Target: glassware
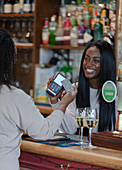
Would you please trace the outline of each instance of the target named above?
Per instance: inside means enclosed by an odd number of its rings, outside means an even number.
[[[85,144],[83,141],[83,132],[84,122],[85,112],[84,108],[77,108],[76,117],[76,124],[78,125],[79,129],[79,134],[80,142],[81,144]]]
[[[91,142],[91,130],[96,127],[94,126],[97,126],[99,121],[99,111],[98,113],[97,109],[92,109],[89,107],[87,108],[85,108],[85,114],[84,123],[83,121],[84,127],[90,128],[89,129],[89,143],[86,147],[85,145],[85,148],[96,148],[96,146],[93,146]]]

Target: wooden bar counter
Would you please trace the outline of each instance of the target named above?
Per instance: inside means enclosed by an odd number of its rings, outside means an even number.
[[[29,163],[30,162],[32,169],[34,170],[35,164],[37,166],[35,169],[49,170],[60,169],[64,169],[62,168],[51,168],[51,165],[49,165],[53,159],[52,163],[53,162],[57,162],[57,164],[63,164],[66,168],[66,163],[69,162],[71,167],[75,167],[75,168],[73,168],[78,170],[80,168],[85,170],[86,169],[105,169],[115,169],[122,170],[122,151],[100,147],[93,149],[82,148],[81,146],[63,147],[54,146],[45,144],[38,143],[30,141],[25,141],[23,140],[21,145],[21,149],[22,153],[20,159],[20,165],[25,164],[26,166],[25,166],[27,169],[27,162]],[[42,166],[40,162],[42,162],[42,160],[47,160],[47,162],[46,164]],[[36,159],[39,159],[39,161],[36,162]],[[29,156],[30,156],[30,160],[29,161]],[[75,166],[73,165],[76,165],[76,167]],[[46,167],[47,165],[47,169]]]

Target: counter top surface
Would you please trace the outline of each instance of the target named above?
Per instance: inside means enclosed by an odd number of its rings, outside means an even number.
[[[30,141],[24,141],[23,139],[21,146],[21,150],[27,152],[39,154],[47,156],[55,157],[56,158],[68,160],[78,162],[100,166],[115,169],[122,169],[122,151],[111,149],[104,148],[102,147],[98,147],[94,149],[82,148],[82,146],[63,147],[53,146],[45,144],[38,143]]]

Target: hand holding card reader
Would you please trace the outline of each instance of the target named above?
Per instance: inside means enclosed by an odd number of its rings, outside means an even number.
[[[52,96],[57,96],[59,93],[63,88],[62,81],[66,79],[66,77],[60,73],[57,73],[54,78],[53,80],[49,85],[46,91],[46,92]]]

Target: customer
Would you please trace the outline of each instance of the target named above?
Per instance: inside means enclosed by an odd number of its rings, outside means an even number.
[[[49,116],[45,119],[40,113],[33,102],[30,96],[29,96],[23,91],[15,87],[15,73],[16,51],[14,43],[9,34],[6,30],[0,28],[0,170],[19,170],[19,163],[18,159],[20,155],[20,151],[21,137],[24,131],[33,138],[38,139],[42,139],[44,140],[52,137],[60,125],[62,120],[64,116],[65,110],[69,103],[76,97],[77,91],[76,87],[74,87],[74,93],[68,93],[63,97],[55,111]]]
[[[60,127],[62,131],[69,133],[73,133],[77,130],[77,126],[75,122],[76,107],[77,108],[82,108],[91,106],[91,108],[98,108],[99,112],[99,125],[97,126],[93,129],[94,132],[101,131],[109,131],[114,130],[115,127],[116,113],[115,101],[108,103],[103,99],[102,94],[102,87],[105,82],[109,80],[114,81],[112,82],[116,83],[116,62],[114,52],[111,45],[107,42],[103,40],[99,40],[93,42],[85,48],[82,58],[79,75],[78,84],[78,93],[76,99],[67,107],[66,111],[65,116]],[[50,98],[52,105],[54,109],[58,106],[58,101],[57,97],[53,98],[50,95]],[[52,81],[52,77],[48,82]]]

